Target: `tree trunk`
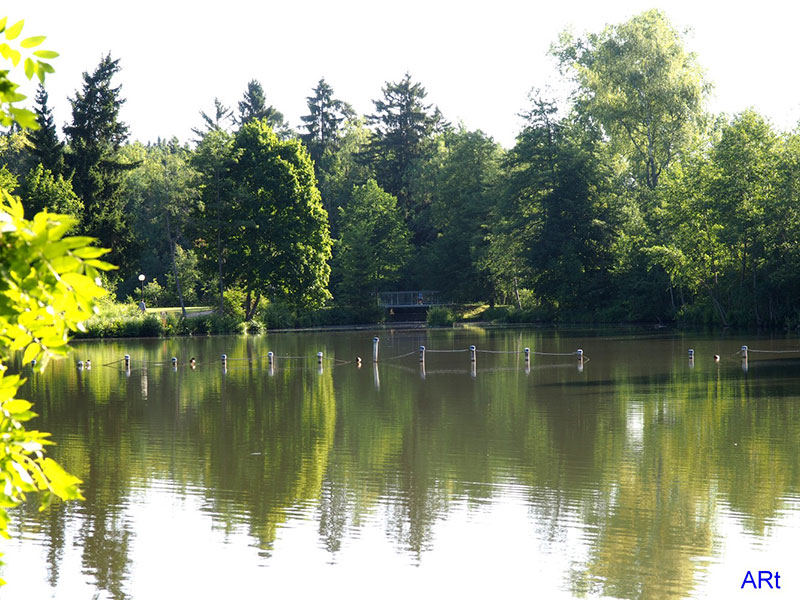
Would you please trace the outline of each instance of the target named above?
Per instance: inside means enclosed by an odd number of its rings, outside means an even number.
[[[719,316],[724,327],[729,327],[725,311],[720,302],[716,298],[713,290],[710,286],[706,285],[706,287],[713,305]]]
[[[215,184],[217,216],[217,244],[218,264],[219,302],[219,313],[221,316],[224,312],[224,289],[223,278],[222,255],[222,249],[221,232],[222,228],[221,221],[221,207],[219,183],[219,169],[215,166]]]
[[[247,322],[253,319],[260,301],[261,292],[256,292],[255,298],[251,305],[251,293],[248,289],[247,299],[247,303],[245,319]]]
[[[175,256],[176,252],[175,247],[175,241],[171,233],[171,229],[169,217],[169,212],[165,212],[166,218],[167,233],[170,251],[171,262],[173,274],[175,279],[177,292],[183,318],[186,318],[186,310],[176,263]]]

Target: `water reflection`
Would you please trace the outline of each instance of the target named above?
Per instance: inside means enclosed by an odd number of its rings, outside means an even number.
[[[569,332],[471,330],[467,331],[381,333],[381,353],[405,358],[357,367],[355,356],[369,355],[372,339],[368,333],[270,335],[260,338],[212,338],[81,345],[75,353],[92,359],[93,369],[78,371],[71,360],[53,364],[44,375],[32,374],[25,390],[41,415],[36,426],[53,432],[59,443],[52,453],[84,481],[85,502],[38,513],[32,504],[21,511],[23,540],[14,549],[44,548],[43,563],[8,559],[9,598],[25,597],[14,579],[37,578],[63,596],[88,586],[97,597],[144,598],[144,575],[160,568],[149,556],[171,552],[174,579],[188,586],[197,564],[181,571],[179,557],[235,548],[239,556],[240,582],[256,578],[258,563],[313,571],[329,564],[344,566],[372,558],[379,565],[436,565],[440,569],[517,564],[521,556],[550,566],[542,576],[551,595],[633,598],[702,596],[710,564],[734,560],[726,554],[723,518],[768,547],[775,528],[796,527],[800,477],[800,428],[796,361],[750,361],[746,372],[737,358],[714,363],[708,357],[737,349],[737,340],[620,336],[615,339]],[[485,556],[488,532],[505,531]],[[465,350],[471,343],[486,351],[473,361]],[[189,521],[168,538],[157,537],[184,519]],[[416,354],[420,346],[452,352]],[[686,362],[687,347],[698,349],[691,366]],[[117,360],[131,353],[130,373]],[[579,346],[586,351],[582,361],[569,356]],[[522,586],[525,572],[509,573]]]

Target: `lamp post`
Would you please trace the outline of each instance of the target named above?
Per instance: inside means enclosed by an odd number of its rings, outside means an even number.
[[[141,283],[141,300],[143,303],[143,298],[144,282],[146,278],[147,277],[143,274],[139,274],[138,278]]]

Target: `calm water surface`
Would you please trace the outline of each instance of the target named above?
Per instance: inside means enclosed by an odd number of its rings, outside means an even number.
[[[725,598],[738,594],[747,570],[780,570],[783,594],[798,596],[800,573],[794,558],[800,526],[800,354],[756,353],[745,366],[737,355],[741,345],[778,352],[800,348],[796,339],[679,336],[637,332],[475,330],[379,332],[381,363],[371,364],[373,332],[271,334],[267,336],[79,343],[70,360],[52,363],[44,374],[30,374],[23,396],[36,402],[37,428],[52,432],[58,444],[50,453],[84,481],[85,502],[56,506],[40,514],[34,504],[14,512],[14,539],[0,544],[5,557],[3,599],[307,597],[500,597]],[[422,369],[416,349],[458,351],[428,353]],[[92,370],[77,371],[76,360],[91,358]],[[536,353],[527,369],[521,349],[527,346]],[[129,374],[118,361],[126,352],[133,358]],[[474,371],[466,347],[479,347]],[[588,358],[581,366],[573,353],[579,347]],[[223,352],[230,358],[225,372],[218,359]],[[697,351],[693,366],[686,357],[689,347]],[[185,364],[192,355],[199,361],[194,371]],[[272,370],[267,363],[268,350],[277,356]]]

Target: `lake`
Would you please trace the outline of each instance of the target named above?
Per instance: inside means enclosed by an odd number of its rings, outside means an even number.
[[[56,505],[40,513],[34,502],[13,511],[12,540],[0,543],[5,556],[3,599],[76,598],[116,599],[270,597],[386,598],[429,597],[649,598],[728,597],[739,593],[748,571],[780,572],[785,595],[800,591],[793,555],[800,533],[800,345],[795,338],[732,335],[692,336],[652,330],[473,329],[278,333],[269,335],[76,343],[70,359],[50,363],[44,373],[30,373],[20,396],[35,402],[33,427],[54,433],[50,454],[83,480],[84,502]],[[372,337],[380,336],[378,365],[372,363]],[[739,353],[743,343],[752,349],[745,364]],[[91,369],[76,369],[77,360],[91,359]],[[424,364],[419,362],[420,345],[427,346]],[[468,346],[477,347],[474,364]]]

